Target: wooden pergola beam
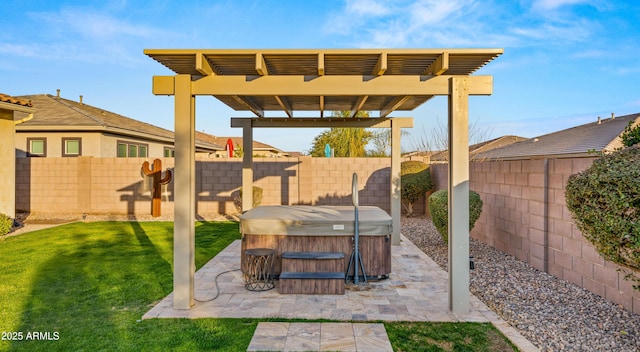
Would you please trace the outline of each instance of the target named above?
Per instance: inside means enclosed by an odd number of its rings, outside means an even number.
[[[424,70],[423,74],[427,75],[431,75],[438,76],[444,74],[449,68],[449,52],[444,52],[437,57],[435,61]]]
[[[262,53],[256,53],[256,56],[255,69],[259,76],[265,76],[269,75],[268,68],[265,61],[263,56]]]
[[[407,117],[379,118],[327,118],[309,117],[287,118],[263,118],[241,117],[235,117],[231,119],[230,127],[237,128],[243,128],[249,126],[256,128],[329,128],[333,127],[342,128],[346,127],[365,128],[391,128],[391,120],[402,128],[413,128],[413,118]]]
[[[356,101],[353,106],[350,113],[350,117],[355,117],[358,111],[360,111],[367,100],[368,98],[368,96],[360,96]]]
[[[318,69],[317,67],[318,76],[323,76],[325,73],[325,68],[324,53],[319,53],[318,56]]]
[[[232,95],[233,100],[234,99],[243,105],[249,110],[253,112],[256,116],[263,117],[264,117],[264,112],[260,106],[259,106],[248,97],[243,97],[236,95]]]
[[[278,96],[274,96],[274,97],[277,102],[289,117],[293,117],[293,111],[291,107],[286,98]]]
[[[387,53],[385,52],[380,54],[377,62],[372,72],[372,75],[380,76],[384,74],[386,72],[387,68]]]
[[[195,66],[197,71],[201,73],[203,76],[207,76],[216,75],[216,74],[214,70],[211,66],[209,62],[206,58],[202,53],[198,52],[197,54],[196,52]]]
[[[204,77],[192,83],[192,90],[194,95],[278,96],[317,96],[321,95],[344,96],[414,96],[437,95],[449,95],[449,80],[454,77],[467,77],[469,95],[491,95],[493,91],[493,81],[492,76],[451,76],[447,75],[435,76],[397,76],[385,75],[369,80],[357,75],[337,76],[323,76],[312,79],[299,75],[277,76],[263,76],[259,79],[249,80],[244,76],[224,76],[219,75]],[[157,95],[174,95],[174,76],[153,76],[153,93]]]
[[[381,117],[385,117],[389,115],[389,114],[397,109],[408,100],[412,97],[409,96],[399,96],[391,101],[381,110],[380,111],[380,115]]]

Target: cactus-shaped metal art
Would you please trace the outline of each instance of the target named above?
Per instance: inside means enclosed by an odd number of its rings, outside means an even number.
[[[164,178],[162,175],[162,161],[158,159],[154,159],[153,166],[151,169],[148,161],[145,161],[142,166],[142,171],[145,175],[149,177],[153,177],[152,190],[152,200],[151,215],[154,217],[159,217],[161,214],[161,185],[166,185],[171,181],[172,177],[172,173],[168,168],[165,172]]]

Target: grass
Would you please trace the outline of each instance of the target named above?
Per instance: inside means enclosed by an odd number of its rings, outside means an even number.
[[[517,351],[513,344],[490,323],[435,323],[413,322],[396,322],[392,323],[385,323],[385,327],[390,340],[395,351],[401,352],[426,351],[484,351],[488,352]]]
[[[98,222],[94,223],[76,223],[8,238],[0,246],[0,272],[2,276],[0,283],[0,330],[22,332],[25,340],[27,332],[58,332],[58,341],[0,341],[0,350],[60,351],[85,350],[133,351],[138,350],[204,350],[237,351],[246,349],[257,324],[254,320],[235,319],[173,320],[140,320],[141,316],[156,302],[172,292],[172,240],[173,224],[169,222]],[[199,268],[239,236],[237,223],[197,223],[195,265]]]
[[[173,222],[97,222],[93,223],[75,223],[7,238],[0,239],[0,332],[22,332],[22,341],[0,340],[1,351],[142,351],[195,351],[199,350],[232,351],[246,351],[259,319],[162,319],[140,320],[143,314],[172,291]],[[457,323],[385,323],[392,344],[397,351],[495,350],[502,351],[506,340],[491,324]],[[239,239],[238,223],[229,222],[200,223],[196,225],[196,265],[198,269],[234,240]],[[46,340],[26,340],[35,333]]]

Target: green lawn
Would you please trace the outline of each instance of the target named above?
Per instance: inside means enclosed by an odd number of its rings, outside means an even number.
[[[259,319],[155,319],[141,321],[142,315],[172,291],[172,242],[173,222],[97,222],[92,223],[75,223],[7,238],[0,239],[0,330],[3,334],[0,349],[4,351],[140,351],[195,350],[244,351],[248,346]],[[489,324],[385,323],[393,346],[398,351],[494,350],[505,345],[505,339]],[[201,222],[196,225],[196,265],[198,269],[234,240],[239,239],[238,224],[233,222]],[[8,341],[7,338],[21,338],[21,341]],[[8,332],[22,332],[22,337]],[[443,335],[441,331],[454,331]]]

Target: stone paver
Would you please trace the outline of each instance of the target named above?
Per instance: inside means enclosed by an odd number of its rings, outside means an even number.
[[[172,305],[173,294],[169,295],[144,315],[142,319],[159,318],[243,318],[291,318],[341,320],[362,323],[374,321],[490,322],[523,351],[537,351],[538,349],[472,294],[470,298],[471,311],[467,314],[454,314],[448,310],[448,274],[407,239],[402,237],[401,245],[392,247],[392,271],[387,280],[371,281],[366,285],[348,285],[345,295],[300,295],[296,294],[280,295],[276,289],[260,292],[252,292],[245,289],[240,267],[240,241],[235,241],[199,270],[195,276],[195,305],[189,310],[173,310]],[[315,337],[311,330],[304,330],[307,338],[304,342],[277,335],[272,339],[258,337],[255,343],[273,341],[272,350],[286,350],[292,348],[303,348],[307,350],[319,350],[323,348],[319,338]],[[366,335],[359,339],[354,332],[356,323],[353,330],[342,330],[349,332],[343,336],[333,336],[332,339],[346,345],[349,338],[354,337],[357,350],[368,350],[370,341],[379,342]],[[344,347],[348,350],[353,347]]]

